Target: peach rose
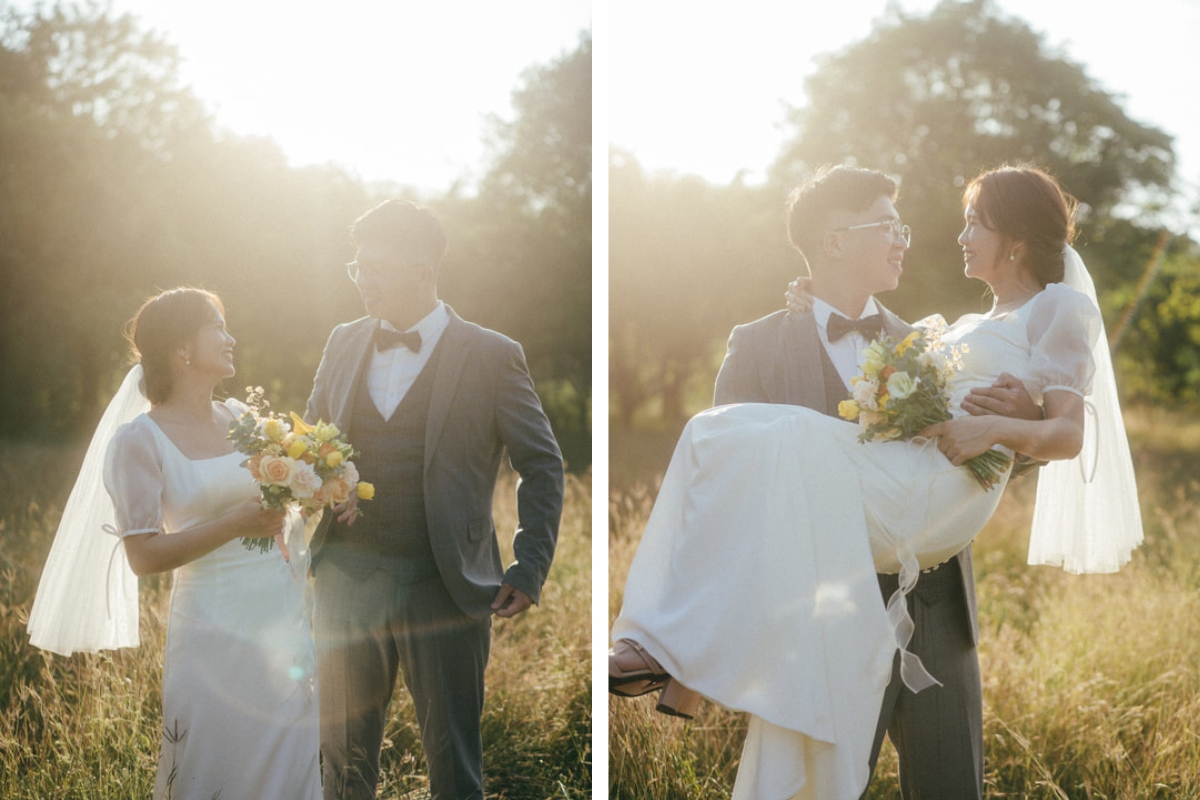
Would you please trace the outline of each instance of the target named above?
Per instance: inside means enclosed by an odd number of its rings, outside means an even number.
[[[323,489],[327,494],[329,500],[336,504],[344,503],[348,501],[350,494],[350,486],[341,478],[331,478],[325,482]]]
[[[268,455],[264,455],[259,464],[260,482],[274,485],[287,486],[297,466],[295,461],[285,457]]]
[[[260,469],[260,465],[265,453],[259,452],[248,459],[246,466],[255,482],[262,482],[263,478]]]

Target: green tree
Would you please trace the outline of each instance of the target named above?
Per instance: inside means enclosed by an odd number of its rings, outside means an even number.
[[[1110,330],[1110,341],[1120,340],[1115,355],[1124,379],[1121,388],[1124,395],[1173,406],[1183,404],[1200,405],[1200,247],[1189,239],[1163,236],[1157,247],[1144,255],[1145,273],[1138,285],[1112,294],[1109,299],[1117,322]]]
[[[65,435],[91,427],[127,364],[119,328],[149,293],[180,284],[202,285],[222,293],[239,340],[239,379],[225,389],[238,394],[244,379],[289,392],[284,401],[291,407],[304,400],[324,339],[332,325],[362,312],[341,266],[348,258],[347,224],[367,206],[363,189],[332,169],[291,170],[275,143],[218,132],[197,99],[177,86],[178,55],[155,34],[140,31],[128,15],[113,17],[105,8],[61,5],[24,14],[7,11],[0,41],[0,241],[0,357],[9,391],[0,400],[0,432],[9,435]]]
[[[24,389],[5,393],[0,409],[5,430],[69,430],[80,413],[90,413],[110,387],[104,385],[116,356],[97,331],[116,331],[132,302],[119,276],[129,267],[127,254],[136,250],[142,232],[136,209],[143,197],[139,188],[146,175],[166,161],[165,138],[206,120],[198,104],[173,79],[178,55],[156,35],[140,32],[128,16],[110,18],[97,8],[57,7],[24,15],[7,8],[0,42],[0,217],[3,221],[0,270],[3,329],[0,345],[7,385]]]
[[[915,232],[904,281],[893,302],[897,309],[915,317],[937,309],[949,316],[979,307],[980,286],[954,278],[962,262],[955,239],[961,227],[960,194],[966,181],[981,171],[1008,162],[1033,162],[1049,169],[1086,205],[1085,227],[1108,218],[1117,205],[1138,197],[1152,207],[1166,199],[1175,165],[1170,136],[1128,117],[1120,103],[1078,65],[1053,49],[1023,21],[1004,15],[992,0],[944,0],[926,16],[907,15],[892,5],[866,39],[826,58],[804,85],[809,104],[792,110],[790,122],[795,132],[772,168],[772,182],[782,187],[794,186],[823,163],[856,163],[897,174],[902,180],[900,210]],[[1136,278],[1139,264],[1110,265],[1126,279]]]
[[[510,120],[493,119],[492,163],[475,198],[453,191],[438,204],[454,230],[441,284],[445,294],[465,314],[522,342],[539,392],[571,470],[580,470],[590,465],[591,357],[591,75],[591,38],[584,34],[577,47],[546,64],[527,69],[513,95],[514,117]]]
[[[772,198],[772,190],[735,183],[717,187],[693,176],[648,175],[630,155],[617,152],[610,161],[610,246],[609,259],[610,337],[609,350],[610,384],[615,420],[630,427],[639,413],[648,412],[671,424],[711,402],[712,383],[730,327],[782,307],[783,286],[799,270],[798,260],[786,242],[782,199]]]

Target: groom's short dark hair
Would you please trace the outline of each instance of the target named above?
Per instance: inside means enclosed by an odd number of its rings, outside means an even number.
[[[819,250],[833,213],[840,211],[858,213],[867,210],[881,194],[895,202],[898,191],[898,181],[884,173],[874,170],[843,165],[825,165],[820,168],[812,178],[792,191],[787,202],[787,229],[790,243],[807,259]]]
[[[416,257],[428,262],[436,269],[444,256],[447,248],[447,241],[442,225],[428,208],[406,200],[390,199],[369,210],[355,221],[350,232],[356,243],[368,239],[384,242],[400,248]]]

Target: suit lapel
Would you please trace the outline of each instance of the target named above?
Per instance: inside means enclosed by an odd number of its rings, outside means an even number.
[[[428,467],[445,424],[451,403],[462,373],[468,351],[468,325],[447,305],[450,320],[438,345],[442,350],[437,366],[426,424],[425,443],[425,465]]]
[[[824,409],[826,404],[826,385],[821,357],[822,349],[814,316],[810,313],[786,315],[781,326],[781,349],[785,355],[783,392],[780,402],[805,406],[816,409]]]
[[[363,372],[369,364],[373,350],[373,334],[379,323],[371,318],[363,321],[349,334],[341,357],[337,360],[338,371],[331,383],[342,390],[331,395],[330,406],[332,421],[343,431],[349,432],[358,389],[362,381]]]
[[[884,316],[884,329],[897,343],[914,330],[913,326],[906,322],[882,305],[876,301]]]

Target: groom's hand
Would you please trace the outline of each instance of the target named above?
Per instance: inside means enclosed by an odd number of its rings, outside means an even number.
[[[358,499],[357,495],[352,493],[347,501],[344,503],[333,506],[332,511],[338,514],[337,521],[345,524],[352,525],[357,517],[357,507]]]
[[[972,389],[962,402],[962,409],[973,416],[993,415],[1034,421],[1044,419],[1043,409],[1034,402],[1022,381],[1007,373],[1002,373],[992,386]]]
[[[497,616],[505,618],[512,618],[528,609],[532,604],[532,600],[529,595],[504,582],[491,605],[491,609]]]

